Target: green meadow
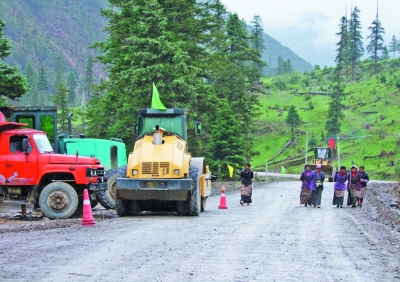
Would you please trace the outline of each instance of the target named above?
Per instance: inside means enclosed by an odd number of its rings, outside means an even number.
[[[301,172],[305,164],[306,136],[308,131],[308,141],[315,137],[316,146],[328,147],[328,138],[333,138],[336,142],[333,165],[339,167],[338,152],[340,159],[340,164],[349,167],[353,164],[358,166],[364,165],[372,179],[398,180],[400,169],[399,159],[400,135],[400,124],[399,120],[400,108],[400,59],[392,59],[380,62],[378,74],[374,76],[371,63],[367,60],[357,70],[358,80],[346,82],[344,118],[341,122],[341,132],[339,136],[327,136],[325,126],[328,110],[329,97],[327,93],[333,68],[326,68],[303,74],[298,73],[264,79],[264,94],[260,94],[261,113],[257,120],[258,128],[256,150],[261,153],[251,159],[254,169],[265,169],[266,161],[269,161],[268,170],[280,172],[281,166],[285,167],[287,173],[297,174]],[[295,145],[291,145],[278,157],[274,158],[288,142],[292,138],[291,129],[285,122],[290,105],[294,105],[302,120],[302,124],[295,131],[294,135]],[[313,160],[313,147],[309,144],[307,157],[310,164]],[[297,156],[296,161],[288,162],[288,158]],[[275,165],[271,164],[278,161],[282,162]]]

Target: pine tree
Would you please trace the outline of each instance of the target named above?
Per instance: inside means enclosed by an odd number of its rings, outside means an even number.
[[[58,55],[56,61],[55,70],[54,89],[54,93],[58,93],[59,90],[58,87],[59,84],[64,84],[64,79],[63,75],[64,69],[62,62],[62,59],[60,55]]]
[[[110,9],[102,11],[102,15],[109,19],[109,23],[106,29],[109,34],[107,41],[95,45],[104,54],[97,58],[108,67],[109,80],[104,82],[99,88],[106,91],[105,96],[101,98],[104,102],[88,107],[89,124],[94,126],[99,120],[92,118],[99,112],[109,113],[105,118],[109,126],[106,137],[119,136],[128,144],[133,144],[133,136],[129,130],[134,120],[133,114],[135,109],[149,107],[151,103],[152,83],[156,84],[162,101],[166,107],[185,108],[191,113],[190,117],[195,120],[204,113],[208,111],[212,102],[208,100],[209,89],[205,82],[207,71],[207,55],[205,51],[205,44],[209,42],[210,27],[205,19],[210,19],[209,12],[204,8],[204,4],[199,4],[194,0],[172,0],[158,1],[130,0],[124,1],[110,0]],[[196,153],[196,138],[193,131],[189,129],[189,142],[192,152]]]
[[[330,99],[328,111],[328,117],[325,126],[328,135],[337,135],[340,131],[341,122],[340,121],[343,117],[343,109],[344,107],[341,101],[344,99],[344,84],[342,76],[345,65],[347,53],[348,42],[347,21],[346,17],[342,17],[339,25],[340,31],[336,34],[340,39],[338,43],[336,44],[338,48],[336,49],[337,53],[335,60],[336,64],[335,73],[332,84],[330,88]]]
[[[210,152],[209,164],[212,171],[217,171],[219,167],[224,167],[228,164],[235,168],[243,167],[245,151],[245,143],[241,134],[237,134],[240,130],[240,125],[232,109],[229,105],[229,103],[226,99],[218,100],[218,110],[213,118],[215,122],[211,125]],[[226,172],[222,175],[228,178],[228,170],[221,170]]]
[[[39,106],[41,105],[44,105],[45,103],[48,92],[48,87],[49,89],[47,78],[47,76],[43,66],[41,66],[39,72],[39,76],[37,86],[37,99],[34,101],[32,102]]]
[[[68,129],[67,124],[68,126],[68,116],[69,112],[68,101],[68,93],[69,91],[66,86],[60,83],[60,84],[56,85],[56,87],[57,91],[55,95],[50,97],[51,102],[56,106],[57,106],[58,112],[58,117],[57,117],[59,125],[58,128],[58,134],[65,133]]]
[[[264,42],[264,37],[263,39],[264,34],[263,23],[261,17],[257,15],[253,17],[253,21],[251,21],[251,36],[250,40],[252,44],[253,48],[254,48],[259,51],[260,55],[258,56],[262,57],[263,52],[267,49]],[[259,70],[260,74],[261,73],[264,66],[266,66],[266,63],[260,64],[256,62],[256,66]]]
[[[388,48],[385,44],[382,49],[381,59],[383,60],[390,59],[390,53]]]
[[[377,63],[380,58],[379,56],[379,52],[382,51],[383,47],[383,41],[384,43],[383,34],[385,33],[384,29],[381,24],[381,23],[378,19],[378,13],[377,11],[376,20],[372,21],[372,25],[368,28],[371,32],[371,34],[366,38],[371,40],[367,46],[367,51],[370,56],[369,57],[370,59],[374,61],[374,73],[376,76],[377,72],[378,65]]]
[[[391,42],[389,44],[389,51],[392,52],[393,52],[393,58],[395,58],[395,53],[399,48],[400,44],[399,46],[399,42],[396,37],[396,36],[393,35]]]
[[[300,125],[302,121],[294,105],[290,106],[287,117],[286,116],[285,122],[291,127],[291,131],[292,137],[294,134],[294,127],[296,127]]]
[[[77,86],[77,82],[75,76],[73,72],[70,72],[67,79],[67,86],[69,90],[68,100],[69,102],[73,107],[76,94],[75,96],[75,89]]]
[[[10,99],[15,99],[22,96],[27,90],[27,83],[25,78],[18,71],[17,67],[11,68],[4,62],[5,58],[11,54],[11,46],[6,38],[3,38],[4,34],[3,31],[5,24],[0,18],[0,97],[3,96]]]
[[[361,22],[359,19],[359,14],[360,10],[359,10],[356,5],[351,14],[351,18],[349,22],[349,56],[349,60],[351,64],[352,80],[356,79],[355,78],[355,69],[361,58],[364,53],[363,42],[363,38],[361,34]]]
[[[281,75],[285,73],[285,62],[281,56],[278,56],[277,60],[277,64],[276,75]]]
[[[32,102],[36,97],[35,98],[37,79],[36,74],[33,68],[31,63],[28,63],[26,67],[25,73],[27,82],[27,92],[23,95],[22,104],[30,106]]]
[[[90,54],[87,59],[85,77],[84,84],[84,88],[86,99],[88,102],[92,94],[92,86],[94,82],[93,71],[93,58]]]

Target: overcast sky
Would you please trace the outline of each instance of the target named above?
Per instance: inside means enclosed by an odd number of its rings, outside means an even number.
[[[221,0],[229,12],[234,12],[238,14],[239,18],[244,19],[249,25],[255,15],[259,15],[263,20],[265,32],[292,50],[298,55],[312,64],[318,64],[321,66],[330,66],[334,65],[336,44],[339,39],[335,34],[339,31],[339,25],[341,17],[347,12],[349,19],[351,7],[357,6],[361,10],[359,14],[362,26],[362,35],[364,39],[365,47],[367,43],[366,38],[370,33],[368,28],[376,17],[377,0],[355,0],[351,1],[343,0]],[[384,44],[388,45],[393,35],[400,39],[400,0],[379,0],[379,19],[385,31],[384,40]]]

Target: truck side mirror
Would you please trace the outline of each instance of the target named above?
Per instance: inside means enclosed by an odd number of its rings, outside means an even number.
[[[22,141],[22,146],[23,152],[27,153],[31,152],[32,148],[32,146],[30,144],[29,139],[25,138]]]
[[[195,133],[196,135],[200,135],[201,133],[201,122],[197,121],[195,121]]]

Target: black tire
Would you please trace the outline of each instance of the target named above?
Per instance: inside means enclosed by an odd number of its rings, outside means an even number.
[[[201,198],[199,185],[199,181],[198,168],[193,166],[190,166],[189,171],[190,177],[192,178],[193,182],[192,191],[192,195],[191,200],[187,202],[183,201],[179,201],[177,204],[177,208],[176,210],[179,215],[182,215],[197,216],[200,214],[201,210]]]
[[[118,216],[123,217],[129,215],[128,206],[127,200],[123,200],[117,199],[115,208]]]
[[[115,203],[116,185],[116,181],[118,169],[111,169],[113,170],[109,170],[105,173],[108,179],[107,183],[108,185],[108,190],[96,191],[96,198],[101,205],[106,209],[115,209]]]
[[[130,200],[132,201],[128,201],[127,206],[129,215],[140,215],[141,211],[141,207],[140,206],[139,201],[135,200]]]
[[[201,197],[201,212],[204,212],[206,208],[206,205],[207,197]]]
[[[47,217],[51,219],[63,219],[71,217],[77,209],[78,205],[78,196],[74,188],[70,185],[66,183],[62,182],[53,182],[44,187],[40,194],[39,199],[39,205],[43,214]]]
[[[123,217],[129,215],[128,202],[127,200],[123,200],[118,198],[118,192],[116,189],[116,193],[115,208],[118,216]],[[126,178],[126,172],[127,166],[125,165],[120,167],[119,166],[117,173],[117,178]]]
[[[97,206],[99,202],[96,200],[91,200],[90,203],[91,203],[91,207],[92,209]]]

